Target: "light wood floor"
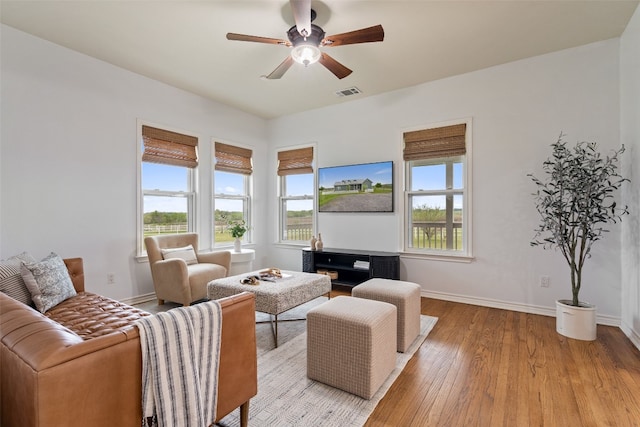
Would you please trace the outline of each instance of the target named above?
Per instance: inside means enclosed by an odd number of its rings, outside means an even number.
[[[591,343],[564,338],[555,332],[555,318],[422,298],[422,313],[438,317],[438,322],[423,344],[374,411],[365,426],[562,426],[640,426],[640,353],[617,327],[598,326],[598,339]]]

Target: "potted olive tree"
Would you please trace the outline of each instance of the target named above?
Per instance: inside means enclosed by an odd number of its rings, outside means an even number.
[[[613,196],[626,180],[617,172],[619,157],[624,151],[624,145],[609,156],[603,156],[599,153],[595,142],[579,142],[571,149],[563,139],[564,135],[560,134],[558,141],[551,145],[553,155],[543,163],[544,179],[539,179],[531,174],[528,175],[538,187],[534,195],[537,210],[541,216],[532,245],[560,251],[569,266],[571,282],[572,300],[556,300],[556,328],[558,333],[571,338],[586,340],[596,340],[596,325],[595,306],[579,299],[583,276],[582,275],[585,262],[590,256],[593,243],[601,239],[608,230],[605,226],[621,221],[623,215],[628,214],[627,207],[618,207]]]

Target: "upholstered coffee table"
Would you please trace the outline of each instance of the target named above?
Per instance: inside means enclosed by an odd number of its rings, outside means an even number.
[[[283,277],[272,282],[261,280],[256,285],[242,284],[243,279],[254,275],[259,277],[259,271],[217,279],[208,283],[208,299],[217,299],[247,291],[255,294],[256,311],[267,313],[273,316],[273,330],[276,348],[278,344],[278,315],[323,295],[329,296],[331,289],[331,280],[327,275],[289,271],[282,270]]]

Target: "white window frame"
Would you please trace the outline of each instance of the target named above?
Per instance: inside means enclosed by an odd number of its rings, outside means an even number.
[[[406,131],[429,129],[461,124],[466,124],[465,139],[465,155],[422,160],[404,161],[404,191],[403,238],[403,255],[410,257],[451,260],[455,261],[470,262],[473,258],[472,231],[472,119],[452,121],[418,127]],[[450,196],[452,201],[454,195],[463,195],[462,240],[462,251],[457,251],[446,249],[420,248],[411,247],[412,237],[412,198],[416,196],[444,196]],[[412,165],[445,164],[446,170],[446,189],[412,191]],[[453,182],[452,165],[462,157],[463,188],[457,189],[453,188]],[[452,166],[446,166],[447,162]],[[452,214],[452,211],[446,215]]]
[[[309,240],[283,240],[284,233],[287,219],[286,210],[286,205],[288,201],[303,200],[311,200],[312,210],[312,225],[311,234],[315,235],[317,220],[316,191],[318,185],[317,180],[317,168],[316,166],[317,148],[315,144],[306,145],[283,147],[276,151],[276,172],[277,174],[278,152],[313,147],[314,156],[313,165],[313,186],[311,195],[289,196],[284,196],[287,194],[286,187],[286,176],[282,176],[276,175],[278,191],[277,190],[278,200],[278,229],[277,244],[305,247],[309,245]]]
[[[247,244],[253,244],[252,223],[252,212],[253,186],[252,175],[237,174],[239,175],[243,175],[244,195],[233,195],[222,193],[215,193],[215,174],[217,172],[213,166],[212,171],[213,194],[212,199],[212,211],[213,221],[212,225],[213,229],[212,234],[212,247],[219,248],[224,248],[233,246],[233,241],[219,243],[215,241],[215,213],[216,207],[215,205],[216,199],[235,200],[243,200],[243,218],[246,224],[248,230],[243,237],[243,242]],[[212,162],[215,162],[215,150],[213,147],[213,157]],[[228,144],[232,146],[237,144]],[[224,172],[228,173],[232,172]]]
[[[198,192],[197,168],[190,168],[186,167],[188,174],[187,178],[189,187],[189,191],[171,191],[158,189],[146,190],[142,188],[142,155],[143,151],[142,128],[143,125],[191,136],[198,138],[196,134],[183,130],[144,121],[137,119],[137,190],[138,194],[137,215],[137,257],[146,258],[147,254],[144,242],[144,196],[155,196],[178,197],[187,199],[187,214],[188,232],[197,232]]]

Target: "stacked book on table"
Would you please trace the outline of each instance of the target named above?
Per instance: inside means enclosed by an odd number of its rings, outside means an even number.
[[[354,262],[353,268],[358,269],[369,270],[369,261],[357,260]]]

